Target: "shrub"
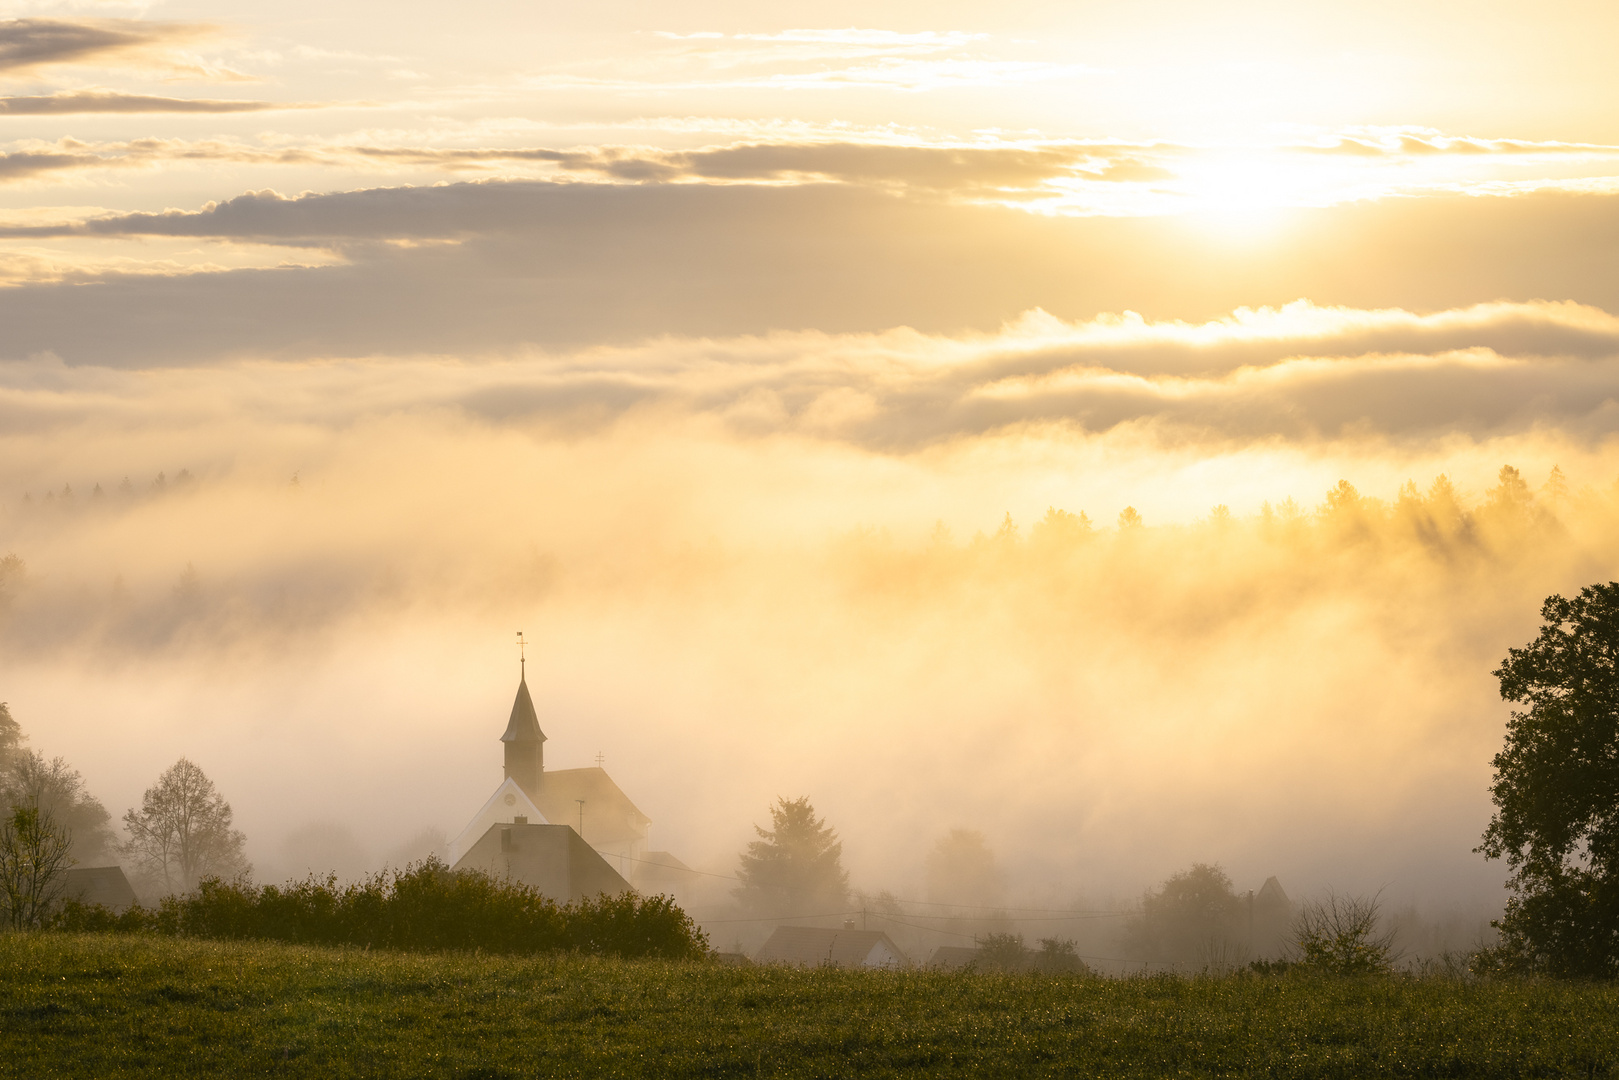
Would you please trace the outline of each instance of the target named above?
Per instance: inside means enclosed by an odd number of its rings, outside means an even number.
[[[1382,974],[1391,970],[1393,959],[1393,932],[1379,932],[1380,906],[1377,897],[1342,897],[1329,893],[1326,901],[1307,903],[1302,907],[1294,928],[1294,940],[1299,966],[1338,975]]]
[[[143,932],[213,939],[251,939],[420,951],[474,949],[503,954],[530,954],[569,951],[626,957],[696,958],[707,954],[707,940],[688,915],[666,896],[605,895],[560,906],[531,887],[470,871],[453,872],[437,859],[340,887],[333,876],[267,887],[206,877],[192,894],[164,898],[157,908],[133,907],[122,913],[74,902],[65,904],[52,925],[59,930]]]

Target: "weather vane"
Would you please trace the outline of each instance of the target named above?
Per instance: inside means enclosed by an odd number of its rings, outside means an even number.
[[[518,631],[516,636],[520,651],[520,668],[526,668],[526,653],[525,648],[526,644],[526,640],[522,631]]]

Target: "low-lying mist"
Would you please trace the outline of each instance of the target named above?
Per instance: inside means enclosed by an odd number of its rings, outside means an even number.
[[[1615,576],[1618,456],[1592,403],[1574,425],[1543,409],[1478,425],[1393,423],[1372,394],[1355,422],[1245,429],[1241,401],[1182,408],[1189,395],[1290,377],[1288,356],[1199,378],[1137,376],[1133,387],[1181,402],[1090,428],[1047,411],[881,445],[863,434],[898,380],[850,357],[875,345],[799,338],[755,344],[777,387],[720,393],[749,370],[747,342],[648,344],[632,357],[261,365],[133,373],[61,367],[48,359],[4,368],[0,533],[1,694],[40,752],[67,757],[116,819],[181,754],[203,766],[231,802],[261,876],[331,868],[346,874],[425,854],[461,828],[501,778],[500,736],[517,682],[515,632],[523,630],[549,767],[604,765],[654,823],[651,846],[723,875],[777,796],[806,795],[840,834],[855,887],[924,897],[928,851],[954,828],[981,831],[1004,873],[1009,903],[1108,903],[1198,862],[1219,862],[1243,891],[1276,874],[1294,898],[1325,887],[1384,893],[1390,905],[1488,911],[1505,874],[1470,852],[1490,815],[1486,787],[1506,716],[1489,671],[1534,632],[1544,596]],[[572,377],[615,367],[610,382],[646,391],[629,405]],[[1311,379],[1376,368],[1383,359],[1312,359]],[[1555,380],[1559,360],[1495,364]],[[1309,400],[1281,395],[1264,406],[1308,419]],[[929,357],[906,337],[908,386]],[[1098,385],[1124,374],[1079,366]]]

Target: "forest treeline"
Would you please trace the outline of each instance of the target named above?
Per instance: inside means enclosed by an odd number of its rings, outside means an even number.
[[[117,554],[112,568],[59,565],[52,554],[79,528],[80,515],[49,512],[38,501],[21,509],[0,552],[0,640],[21,653],[73,644],[136,650],[184,644],[224,647],[244,639],[307,634],[351,616],[435,602],[546,602],[611,582],[646,596],[684,594],[697,583],[749,577],[776,594],[801,590],[809,580],[832,587],[817,599],[858,608],[922,609],[980,600],[983,589],[1031,615],[1084,597],[1087,608],[1157,618],[1165,601],[1174,604],[1173,624],[1194,629],[1200,620],[1251,610],[1274,593],[1333,592],[1351,572],[1367,575],[1355,588],[1376,596],[1380,580],[1394,593],[1449,588],[1487,572],[1499,586],[1521,582],[1532,595],[1565,564],[1580,560],[1619,524],[1619,488],[1575,487],[1557,468],[1535,481],[1508,464],[1485,491],[1469,498],[1444,474],[1422,487],[1409,481],[1390,499],[1368,496],[1344,479],[1308,506],[1286,497],[1244,517],[1219,504],[1194,523],[1165,525],[1128,506],[1109,522],[1095,522],[1083,508],[1050,507],[1037,521],[1019,522],[1008,512],[996,528],[960,539],[941,522],[924,537],[905,539],[885,527],[862,527],[791,547],[768,548],[719,535],[705,546],[670,546],[649,534],[600,545],[564,563],[537,540],[519,559],[463,551],[461,559],[419,558],[409,542],[359,559],[339,528],[329,547],[261,548],[248,560],[232,555],[224,565],[181,543]],[[210,488],[189,480],[198,497],[173,503],[175,537],[211,531]]]

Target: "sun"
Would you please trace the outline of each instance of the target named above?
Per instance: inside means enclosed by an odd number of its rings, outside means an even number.
[[[1208,150],[1188,156],[1177,168],[1176,190],[1184,210],[1223,231],[1232,230],[1247,234],[1273,231],[1295,208],[1330,205],[1360,197],[1354,175],[1339,163],[1281,148],[1246,148],[1227,150]]]

